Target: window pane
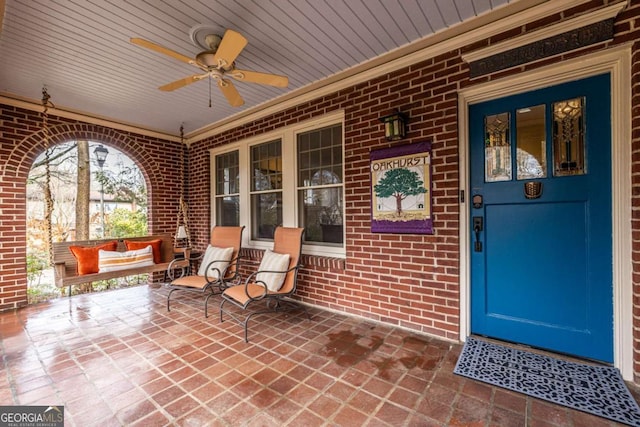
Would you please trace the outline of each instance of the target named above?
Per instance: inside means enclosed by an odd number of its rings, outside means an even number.
[[[252,147],[251,152],[251,163],[253,172],[251,189],[254,191],[261,191],[282,189],[282,176],[281,145],[280,139],[268,143],[262,144]]]
[[[336,184],[342,183],[342,165],[343,161],[342,156],[341,125],[337,125],[326,128],[304,133],[298,135],[297,153],[298,159],[298,186],[303,187]]]
[[[226,197],[216,198],[216,224],[223,226],[239,226],[239,196],[224,196]]]
[[[215,188],[215,199],[216,225],[239,226],[239,151],[234,151],[227,153],[215,156],[215,175],[216,179]]]
[[[334,125],[328,127],[307,132],[298,135],[297,153],[298,159],[298,182],[299,224],[305,227],[305,242],[314,243],[329,246],[341,246],[343,242],[343,226],[344,222],[343,199],[343,166],[342,125]]]
[[[282,192],[272,192],[270,193],[255,194],[251,196],[252,214],[252,239],[260,240],[261,239],[273,239],[274,231],[277,226],[282,224]]]
[[[216,194],[220,195],[237,193],[239,186],[239,151],[234,151],[232,152],[216,156]]]
[[[530,179],[546,177],[547,172],[546,163],[545,111],[545,104],[532,107],[524,108],[518,110],[516,116],[516,154],[517,180]]]
[[[508,181],[512,179],[511,149],[510,142],[510,131],[509,133],[510,122],[509,113],[499,113],[501,114],[485,116],[485,182]]]
[[[282,171],[281,140],[276,140],[258,145],[251,147],[251,166],[253,173],[251,179],[251,202],[252,240],[272,240],[275,227],[282,224]]]
[[[301,225],[305,227],[305,241],[310,242],[333,244],[337,243],[342,244],[343,240],[343,210],[342,187],[337,187],[333,188],[313,189],[299,190],[300,218]]]
[[[584,97],[553,103],[553,110],[554,114],[553,125],[554,172],[554,176],[581,175],[586,173],[585,154],[584,127]]]

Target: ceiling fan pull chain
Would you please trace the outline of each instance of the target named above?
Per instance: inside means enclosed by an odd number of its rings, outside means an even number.
[[[211,95],[211,77],[210,73],[208,77],[209,85],[209,108],[213,107],[212,106]]]

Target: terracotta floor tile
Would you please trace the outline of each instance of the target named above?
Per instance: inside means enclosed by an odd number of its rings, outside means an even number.
[[[346,383],[342,382],[337,382],[327,387],[326,394],[330,395],[337,399],[341,401],[345,401],[349,399],[353,395],[356,390],[356,388]]]
[[[368,416],[350,406],[346,406],[339,410],[331,419],[331,423],[343,426],[357,426],[364,425],[367,420]]]
[[[226,390],[223,387],[212,381],[208,382],[204,383],[198,388],[191,391],[192,395],[200,402],[204,405],[208,404],[209,401],[215,398]]]
[[[53,384],[48,384],[44,386],[33,390],[30,390],[22,394],[17,394],[17,402],[21,405],[32,405],[47,404],[45,405],[55,404],[58,399],[56,395],[56,391]],[[8,403],[10,401],[2,398],[3,394],[0,394],[0,402]],[[10,395],[10,390],[7,390],[7,394]]]
[[[447,422],[450,418],[452,411],[452,407],[451,402],[446,403],[431,399],[428,396],[419,401],[416,407],[416,411],[421,414],[425,415],[431,419],[443,423]]]
[[[153,402],[149,400],[144,400],[125,407],[116,412],[116,416],[124,425],[128,425],[132,424],[145,417],[149,414],[153,412],[157,409]]]
[[[240,382],[233,386],[229,387],[234,393],[243,398],[248,398],[262,390],[263,386],[252,379],[243,377],[243,378]]]
[[[201,296],[186,296],[172,303],[172,312],[166,312],[166,287],[147,285],[103,293],[81,295],[0,314],[0,401],[12,404],[64,404],[67,425],[74,426],[248,426],[273,427],[360,426],[382,427],[477,426],[613,427],[619,424],[452,374],[462,345],[361,319],[310,308],[311,321],[299,313],[260,316],[249,323],[250,343],[244,343],[242,328],[230,321],[220,323],[217,311],[218,301],[212,301],[210,318],[204,318]]]
[[[342,404],[342,403],[335,399],[335,398],[323,395],[319,395],[318,397],[309,404],[308,403],[308,408],[318,415],[322,418],[326,419],[330,418],[334,414],[335,414]]]
[[[188,395],[185,395],[177,400],[169,404],[164,406],[163,409],[175,419],[182,417],[185,414],[197,409],[200,405],[198,401]]]
[[[269,409],[269,414],[282,425],[286,425],[289,420],[294,419],[297,414],[301,411],[302,408],[303,407],[289,399],[283,398],[275,402]]]
[[[269,384],[281,375],[280,373],[274,370],[267,366],[263,368],[259,371],[255,373],[250,376],[253,380],[264,386]]]
[[[526,414],[522,413],[513,412],[503,408],[499,407],[494,407],[490,415],[489,422],[491,426],[502,427],[518,427],[526,425]],[[581,424],[577,424],[578,426]]]
[[[117,421],[117,418],[109,406],[104,402],[98,402],[100,403],[95,403],[89,407],[84,407],[85,411],[79,410],[72,410],[68,407],[65,407],[65,422],[70,411],[73,416],[73,420],[77,426],[98,426],[102,425],[106,422],[113,421]]]
[[[184,391],[180,387],[173,385],[168,388],[163,389],[163,390],[158,392],[152,396],[153,400],[161,407],[163,407],[176,400],[184,395]]]
[[[410,415],[411,411],[404,408],[388,402],[384,402],[378,411],[374,413],[375,419],[380,420],[394,426],[404,425],[406,421]]]
[[[141,419],[136,422],[132,423],[130,427],[138,427],[161,426],[170,425],[170,418],[162,412],[157,410],[152,412],[145,417]]]
[[[393,403],[406,409],[411,410],[415,407],[416,403],[420,397],[420,393],[410,391],[396,386],[388,397],[388,401]]]
[[[368,414],[372,414],[377,411],[382,402],[378,397],[361,390],[353,395],[351,399],[347,403],[352,406],[356,407],[360,410]]]

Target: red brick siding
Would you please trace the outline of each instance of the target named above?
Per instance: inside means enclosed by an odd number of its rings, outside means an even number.
[[[482,82],[520,73],[633,39],[638,39],[637,29],[638,11],[635,5],[628,11],[624,12],[616,23],[617,34],[614,41],[469,81],[467,65],[460,59],[460,52],[451,52],[340,91],[193,144],[190,158],[193,163],[206,166],[190,174],[191,188],[191,206],[197,206],[198,244],[204,244],[210,223],[209,204],[209,149],[293,124],[340,109],[345,111],[345,173],[347,256],[343,269],[340,263],[306,263],[301,275],[299,294],[306,302],[395,324],[440,336],[456,339],[459,325],[459,274],[458,207],[459,179],[458,172],[457,93],[459,89]],[[408,135],[401,144],[429,140],[433,142],[433,206],[435,235],[431,236],[371,234],[370,229],[370,195],[369,154],[371,150],[389,146],[384,137],[378,118],[397,108],[409,115]],[[493,37],[486,42],[474,44],[474,49],[494,43],[577,16],[609,2],[595,1]]]
[[[32,165],[38,155],[44,151],[41,113],[0,104],[0,126],[2,133],[0,140],[0,209],[2,217],[0,224],[0,310],[20,307],[27,304],[26,289],[26,180]],[[149,228],[152,233],[174,232],[178,206],[179,170],[177,166],[180,144],[96,125],[49,116],[50,145],[80,139],[98,141],[123,152],[136,162],[143,172],[147,186],[149,205]]]

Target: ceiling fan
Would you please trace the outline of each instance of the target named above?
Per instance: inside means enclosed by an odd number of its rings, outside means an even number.
[[[243,105],[244,101],[230,79],[279,87],[286,87],[289,79],[285,76],[253,71],[236,69],[235,60],[248,42],[243,35],[231,29],[226,29],[224,37],[214,34],[207,34],[203,39],[208,49],[197,54],[195,58],[188,57],[172,50],[140,38],[130,38],[131,43],[158,52],[194,66],[200,69],[202,73],[192,75],[175,81],[158,88],[163,91],[172,91],[207,78],[213,79],[231,106],[237,107]]]

